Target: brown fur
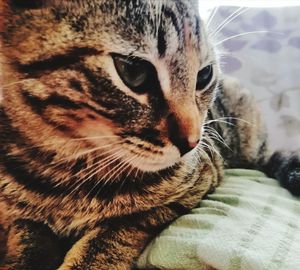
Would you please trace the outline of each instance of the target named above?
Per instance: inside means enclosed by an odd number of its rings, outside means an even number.
[[[225,164],[232,167],[241,165],[260,169],[266,164],[265,141],[260,118],[252,98],[230,79],[220,80],[218,67],[214,52],[200,21],[189,0],[165,2],[162,6],[156,1],[127,1],[126,5],[121,1],[40,1],[22,3],[18,0],[2,1],[1,6],[1,52],[3,76],[3,101],[0,110],[0,208],[3,212],[1,223],[7,235],[7,253],[0,269],[61,269],[130,269],[145,246],[158,232],[178,216],[186,213],[219,184],[223,174],[223,161],[216,151],[217,146],[225,158]],[[138,94],[124,85],[114,70],[111,53],[127,55],[134,51],[137,57],[145,58],[156,66],[158,83],[161,89],[153,89],[145,94]],[[210,63],[214,69],[214,77],[205,91],[195,91],[195,79],[197,71]],[[192,151],[182,157],[180,145],[184,138],[195,144],[201,132],[202,138],[200,144]],[[230,117],[236,127],[231,129],[221,122],[209,121],[223,116]],[[215,144],[211,138],[218,138],[216,130],[225,138],[225,143],[233,149],[229,152],[224,146]],[[236,120],[241,117],[253,124]],[[215,99],[218,84],[220,92]],[[51,254],[46,261],[47,249]]]

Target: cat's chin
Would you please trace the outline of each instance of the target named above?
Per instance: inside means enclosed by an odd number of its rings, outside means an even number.
[[[134,166],[137,168],[142,171],[147,172],[158,172],[168,168],[176,164],[176,162],[175,162],[171,163],[172,164],[161,166],[163,165],[159,163],[155,164],[156,163],[143,164],[138,166]]]

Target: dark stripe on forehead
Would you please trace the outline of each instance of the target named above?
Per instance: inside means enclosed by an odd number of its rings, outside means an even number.
[[[77,48],[79,47],[75,47],[67,50],[64,54],[60,54],[54,55],[49,58],[37,61],[32,62],[28,64],[18,64],[18,68],[21,72],[30,74],[32,76],[38,76],[43,75],[44,72],[50,71],[54,71],[61,68],[67,69],[66,68],[78,63],[84,56],[98,55],[102,53],[96,49],[87,47]]]
[[[167,47],[165,35],[166,37],[166,34],[164,28],[162,24],[162,23],[159,25],[157,41],[157,46],[160,57],[163,57],[165,54]]]
[[[200,26],[201,28],[201,22],[199,16],[191,14],[198,14],[198,10],[191,10],[191,8],[194,8],[193,4],[191,5],[186,5],[187,3],[182,2],[184,1],[179,1],[175,0],[174,3],[177,8],[179,16],[181,19],[181,21],[187,20],[191,22],[191,25],[193,25],[193,31],[192,29],[193,34],[197,37],[198,43],[200,43],[201,31]],[[193,1],[198,1],[196,0],[190,0]]]
[[[178,21],[178,17],[172,10],[172,9],[165,7],[162,11],[166,18],[170,18],[173,25],[177,33],[177,35],[179,40],[182,40],[182,34],[183,26],[182,22],[180,22]]]
[[[201,37],[200,21],[200,18],[196,16],[195,17],[195,23],[196,21],[195,30],[195,34],[197,38],[199,43],[200,43]]]

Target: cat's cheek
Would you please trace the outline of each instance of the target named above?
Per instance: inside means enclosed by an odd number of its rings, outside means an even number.
[[[84,119],[82,123],[76,127],[81,136],[86,137],[98,137],[99,135],[99,138],[103,136],[113,136],[118,130],[118,129],[114,124],[107,120],[101,117],[96,116],[93,120],[89,117]],[[97,143],[97,139],[93,140]]]
[[[99,140],[105,136],[114,136],[115,133],[118,132],[118,128],[114,124],[114,123],[107,119],[95,113],[85,109],[83,109],[75,113],[70,112],[66,113],[65,117],[63,121],[65,126],[67,126],[69,130],[71,130],[78,136],[83,138],[88,137],[97,145],[103,143],[103,140]]]

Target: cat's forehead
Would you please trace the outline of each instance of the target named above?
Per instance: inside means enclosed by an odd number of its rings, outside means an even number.
[[[160,56],[170,55],[182,50],[188,46],[199,50],[203,34],[202,23],[197,12],[190,1],[154,0],[131,0],[115,1],[88,1],[89,5],[70,9],[69,19],[73,28],[79,31],[87,31],[87,27],[91,35],[99,33],[101,36],[101,42],[109,46],[109,50],[120,50],[129,53],[144,53],[146,54],[156,52]]]
[[[165,58],[168,62],[168,66],[181,66],[185,62],[191,67],[200,68],[210,54],[211,48],[208,43],[202,22],[198,15],[198,10],[194,6],[195,0],[89,0],[85,1],[81,0],[72,1],[60,0],[40,0],[49,3],[42,8],[40,6],[28,7],[28,3],[34,0],[29,0],[26,5],[13,5],[9,8],[5,17],[7,21],[5,41],[8,45],[10,57],[16,58],[18,62],[25,64],[51,57],[55,54],[63,54],[75,48],[92,48],[104,55],[115,53],[143,58],[150,61]],[[16,0],[10,0],[13,2],[21,2]]]

